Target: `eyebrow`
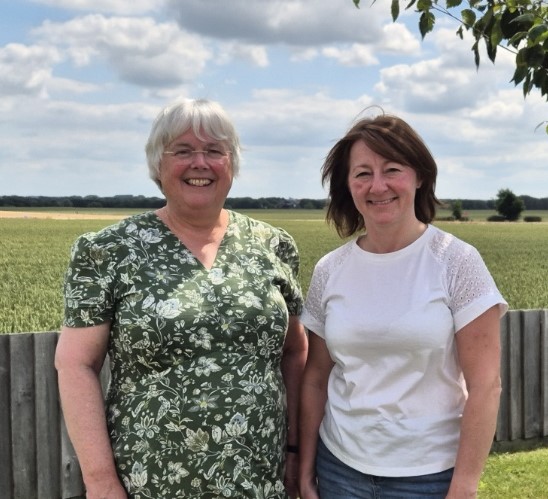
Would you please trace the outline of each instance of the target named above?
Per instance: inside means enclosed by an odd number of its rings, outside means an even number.
[[[170,148],[172,148],[176,147],[181,148],[186,147],[184,148],[194,149],[194,147],[192,144],[185,142],[175,142],[167,146]],[[209,147],[220,146],[222,145],[221,142],[216,141],[214,142],[207,142],[203,143],[200,147],[205,147],[205,148]]]

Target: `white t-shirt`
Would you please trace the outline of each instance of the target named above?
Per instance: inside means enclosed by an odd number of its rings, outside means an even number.
[[[354,240],[324,256],[316,265],[301,320],[306,328],[324,339],[335,364],[328,380],[328,399],[319,435],[330,451],[345,464],[364,473],[380,476],[415,476],[439,472],[454,466],[457,450],[462,412],[467,394],[456,351],[455,333],[494,305],[499,304],[501,316],[506,312],[507,306],[477,250],[468,244],[430,225],[420,238],[401,250],[383,255],[363,251]]]

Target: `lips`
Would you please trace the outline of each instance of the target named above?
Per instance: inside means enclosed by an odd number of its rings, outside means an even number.
[[[379,206],[390,204],[390,203],[398,198],[394,197],[387,200],[375,201],[369,200],[368,203],[371,204]]]
[[[202,187],[209,185],[213,182],[211,179],[197,178],[193,178],[189,179],[185,179],[184,182],[189,185],[193,186]]]

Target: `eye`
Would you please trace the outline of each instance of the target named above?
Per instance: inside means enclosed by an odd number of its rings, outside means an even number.
[[[183,148],[175,151],[173,155],[176,157],[185,159],[191,157],[193,153],[192,149],[188,148]]]
[[[225,152],[223,150],[215,148],[211,148],[206,151],[207,157],[213,160],[218,160],[225,156]]]
[[[367,171],[359,171],[354,174],[355,178],[361,178],[359,177],[365,178],[371,175],[371,172]]]

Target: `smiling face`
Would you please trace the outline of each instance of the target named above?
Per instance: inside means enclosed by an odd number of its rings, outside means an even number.
[[[166,148],[161,161],[159,179],[168,204],[192,211],[200,210],[217,211],[221,210],[231,187],[233,178],[230,155],[226,144],[220,143],[204,134],[199,138],[190,129],[172,141]],[[195,154],[191,151],[211,151],[208,155],[201,153]]]
[[[349,162],[348,185],[352,198],[357,209],[363,217],[367,230],[389,226],[405,229],[412,223],[417,221],[414,205],[416,190],[420,185],[416,173],[411,167],[390,161],[371,150],[362,140],[354,143],[350,151]]]

